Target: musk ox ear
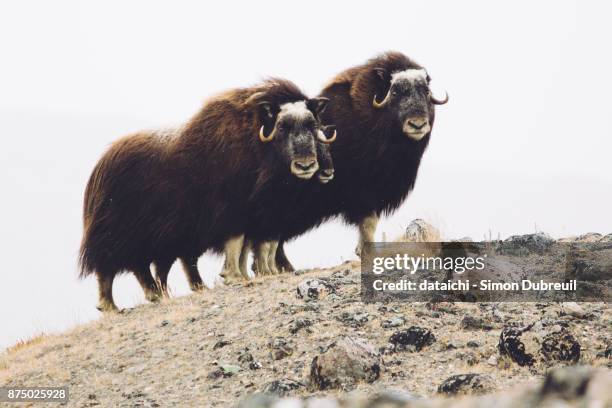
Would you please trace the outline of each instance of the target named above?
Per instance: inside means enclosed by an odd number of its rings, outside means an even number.
[[[276,116],[278,112],[278,109],[275,109],[273,104],[267,101],[262,101],[257,104],[259,118],[261,122],[265,127],[265,131],[270,131],[274,127],[275,121]]]
[[[385,68],[378,67],[374,67],[373,70],[374,74],[381,80],[386,82],[389,81],[390,81],[390,76],[388,72]]]
[[[321,113],[323,113],[329,102],[329,98],[323,97],[315,97],[317,98],[312,98],[307,101],[307,105],[308,109],[312,112],[316,118],[319,118]]]

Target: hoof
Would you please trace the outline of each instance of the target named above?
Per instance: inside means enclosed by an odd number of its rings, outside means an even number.
[[[117,307],[114,303],[102,302],[95,306],[97,310],[103,313],[119,313],[119,309]]]
[[[202,283],[193,283],[189,285],[192,292],[197,292],[195,293],[203,292],[206,288],[204,284]]]
[[[163,296],[161,293],[153,292],[148,292],[150,293],[146,293],[145,296],[146,300],[153,303],[157,303],[160,302]]]

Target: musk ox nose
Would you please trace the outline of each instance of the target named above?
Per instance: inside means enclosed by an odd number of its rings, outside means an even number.
[[[407,124],[412,128],[416,130],[422,130],[428,123],[428,119],[425,117],[414,117],[416,118],[411,118],[407,120]]]
[[[308,179],[312,177],[317,171],[319,166],[316,158],[312,157],[308,157],[306,158],[301,158],[292,160],[291,165],[291,172],[297,177],[303,179]]]
[[[333,177],[334,173],[334,170],[332,169],[323,169],[321,173],[325,176],[330,178]]]
[[[306,171],[310,170],[315,167],[316,163],[317,163],[316,160],[295,160],[294,162],[297,169],[304,171]]]

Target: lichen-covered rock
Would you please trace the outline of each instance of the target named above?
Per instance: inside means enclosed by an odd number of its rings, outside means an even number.
[[[446,379],[438,388],[438,393],[450,395],[465,394],[482,394],[491,392],[496,389],[494,381],[490,376],[474,373],[467,374],[454,375]]]
[[[313,388],[321,390],[332,388],[345,388],[360,381],[364,381],[371,383],[379,378],[383,362],[380,355],[373,346],[369,344],[364,340],[358,338],[345,336],[340,339],[328,348],[326,352],[315,357],[311,362],[310,381]]]
[[[323,297],[330,292],[330,286],[325,284],[322,280],[316,279],[307,279],[300,283],[297,287],[297,297],[305,299],[318,299]]]
[[[540,350],[543,360],[552,362],[561,361],[576,363],[580,358],[581,346],[571,333],[563,329],[562,330],[550,333],[545,336],[542,341]]]
[[[391,335],[389,342],[394,345],[396,351],[401,351],[406,350],[415,351],[419,351],[435,342],[435,336],[431,331],[425,328],[414,326],[411,327],[405,330],[398,331]]]
[[[395,240],[397,242],[441,242],[441,236],[439,230],[432,225],[421,219],[415,219],[407,226],[404,234]]]
[[[509,357],[520,366],[531,366],[535,361],[533,354],[528,353],[525,348],[525,344],[521,341],[521,337],[525,330],[523,329],[512,327],[507,327],[502,330],[498,344],[498,348],[500,355]]]
[[[491,330],[493,327],[482,318],[467,315],[461,320],[460,327],[464,330],[468,331],[473,330]]]
[[[294,347],[292,342],[282,337],[277,337],[272,339],[268,342],[268,346],[270,350],[270,355],[273,360],[279,360],[284,358],[293,354]]]
[[[283,396],[289,394],[293,391],[305,386],[304,384],[298,381],[291,379],[286,378],[279,380],[275,380],[265,385],[262,390],[263,393]]]
[[[498,349],[501,356],[506,356],[521,366],[531,366],[538,361],[546,365],[550,365],[561,362],[574,363],[579,362],[581,346],[568,328],[554,322],[542,320],[524,328],[506,327],[501,331]]]
[[[555,242],[555,240],[547,234],[542,232],[538,232],[538,233],[522,235],[517,235],[511,236],[504,241],[504,247],[510,245],[522,248],[531,251],[539,253],[543,252],[552,246]]]

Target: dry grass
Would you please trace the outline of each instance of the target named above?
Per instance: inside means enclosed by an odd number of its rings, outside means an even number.
[[[22,339],[12,346],[8,347],[6,350],[6,354],[10,355],[11,354],[18,352],[30,347],[41,343],[48,339],[47,335],[43,333],[40,334],[27,339]]]

